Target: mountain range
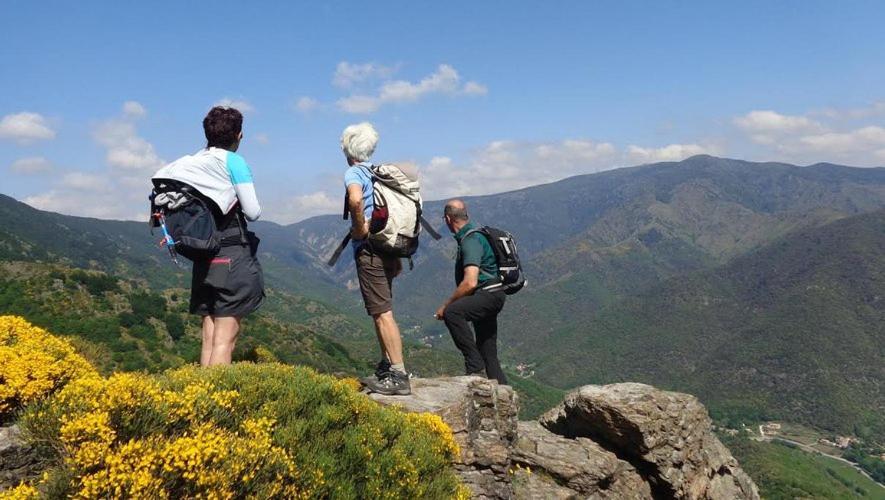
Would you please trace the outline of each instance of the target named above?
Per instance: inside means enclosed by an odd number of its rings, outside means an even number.
[[[822,163],[805,167],[698,156],[686,160],[624,168],[500,194],[465,198],[473,220],[509,230],[516,236],[529,279],[528,288],[507,300],[499,339],[504,361],[543,388],[632,380],[697,394],[721,419],[785,418],[839,431],[862,433],[883,441],[885,405],[885,333],[883,327],[885,220],[885,168],[863,169]],[[186,285],[187,271],[173,267],[153,244],[145,224],[78,218],[37,211],[7,197],[0,197],[0,217],[11,222],[0,227],[0,260],[55,262],[131,277],[154,289]],[[343,257],[334,269],[324,263],[348,227],[338,216],[320,216],[287,226],[262,221],[251,226],[262,239],[260,251],[269,286],[283,294],[320,304],[331,314],[341,314],[353,328],[335,326],[321,332],[337,342],[366,335],[368,325],[361,307],[351,260]],[[453,286],[454,241],[447,237],[437,243],[424,237],[412,269],[395,282],[395,310],[407,338],[434,346],[430,351],[452,360],[451,343],[442,325],[430,316]],[[442,201],[425,203],[427,217],[441,226]],[[283,317],[290,306],[279,300],[269,302],[267,315]]]

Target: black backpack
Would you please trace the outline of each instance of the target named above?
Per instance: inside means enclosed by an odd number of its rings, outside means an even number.
[[[493,250],[499,271],[499,282],[483,287],[484,290],[493,291],[502,290],[508,295],[515,294],[525,286],[527,282],[517,251],[517,245],[511,233],[489,226],[485,226],[468,231],[463,237],[462,240],[472,233],[482,234],[489,242]]]
[[[168,247],[172,255],[178,254],[192,261],[210,258],[220,251],[222,244],[222,231],[218,230],[214,213],[214,203],[206,199],[193,187],[183,182],[165,179],[153,179],[154,188],[150,196],[151,206],[151,229],[159,227],[164,230],[164,238],[160,245]],[[237,219],[237,224],[240,225],[238,209],[231,212]],[[166,238],[171,238],[171,243]]]

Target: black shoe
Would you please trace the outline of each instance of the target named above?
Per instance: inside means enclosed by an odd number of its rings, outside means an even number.
[[[481,369],[481,370],[473,372],[468,372],[464,374],[467,376],[475,376],[483,378],[488,378],[485,369]]]
[[[407,395],[411,394],[409,375],[393,370],[385,374],[383,377],[376,380],[368,380],[365,384],[368,389],[373,392],[385,395]]]
[[[376,382],[381,379],[387,374],[391,371],[391,363],[385,358],[377,363],[375,369],[374,374],[369,376],[365,377],[359,379],[363,385],[367,385],[371,381]]]

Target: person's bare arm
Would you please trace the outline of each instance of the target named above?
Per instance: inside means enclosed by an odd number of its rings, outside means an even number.
[[[464,267],[464,277],[453,293],[434,314],[437,320],[442,320],[446,309],[452,303],[461,298],[472,294],[478,285],[479,267],[473,265]]]
[[[368,235],[368,222],[365,218],[363,208],[363,196],[362,187],[358,184],[352,184],[347,186],[347,193],[348,209],[350,213],[350,218],[352,222],[351,233],[352,238],[358,240],[365,239]]]

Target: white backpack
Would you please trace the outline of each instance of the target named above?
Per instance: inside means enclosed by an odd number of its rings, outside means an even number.
[[[411,165],[382,164],[371,168],[362,167],[370,174],[373,184],[373,202],[374,206],[369,223],[368,246],[377,253],[403,258],[410,258],[417,250],[422,225],[435,240],[442,238],[422,216],[422,202],[417,168]],[[349,232],[333,255],[328,264],[333,266],[350,239]],[[349,218],[346,195],[343,219]]]

